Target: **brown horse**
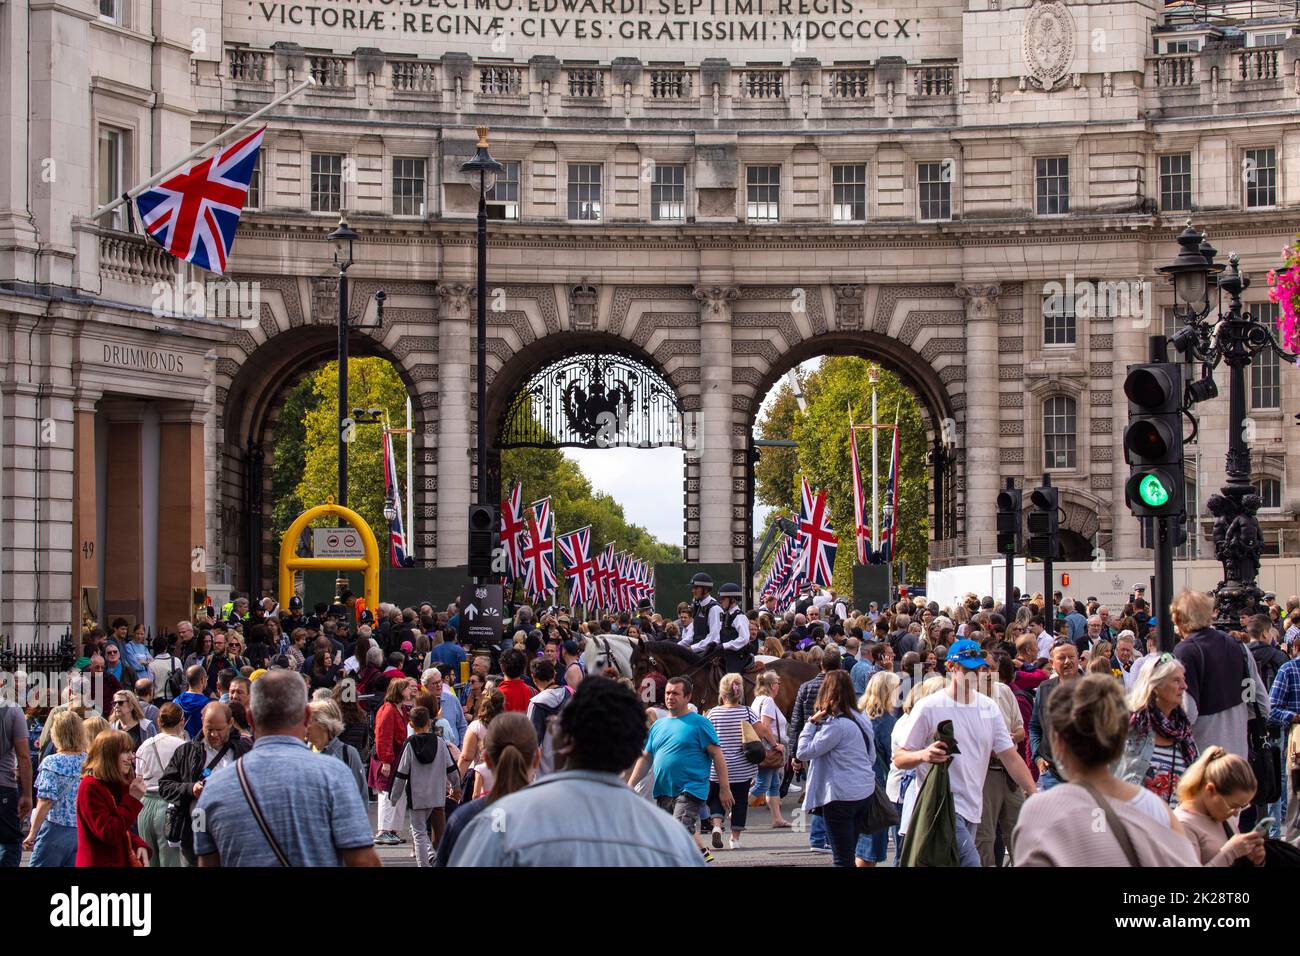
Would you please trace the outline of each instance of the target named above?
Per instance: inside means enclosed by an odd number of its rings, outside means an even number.
[[[638,687],[647,673],[657,670],[667,678],[686,676],[694,686],[692,701],[702,714],[718,704],[718,685],[724,673],[722,658],[716,655],[705,658],[671,641],[646,641],[634,649],[632,657],[633,681]],[[763,669],[777,672],[782,678],[775,700],[781,712],[789,718],[799,686],[820,671],[816,665],[789,659],[780,659],[770,663]],[[750,670],[743,675],[746,703],[752,703],[755,679],[761,670]]]

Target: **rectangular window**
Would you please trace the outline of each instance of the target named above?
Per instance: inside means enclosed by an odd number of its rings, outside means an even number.
[[[258,152],[245,200],[244,209],[261,209],[261,184],[263,160],[266,151],[264,146]]]
[[[832,165],[832,222],[863,222],[867,219],[866,204],[866,164]]]
[[[747,222],[780,222],[780,186],[781,166],[747,166],[746,173]]]
[[[1251,407],[1255,409],[1280,409],[1281,389],[1280,364],[1278,355],[1270,349],[1264,349],[1253,356],[1250,368],[1251,376]],[[1280,305],[1274,303],[1259,303],[1248,307],[1260,324],[1275,334]]]
[[[1044,468],[1076,468],[1076,404],[1071,398],[1064,396],[1055,396],[1044,403]]]
[[[951,219],[951,191],[952,165],[946,161],[937,163],[918,163],[917,174],[919,209],[919,218],[923,221],[939,221]]]
[[[656,164],[650,189],[651,217],[653,221],[685,221],[685,166]]]
[[[601,164],[570,164],[568,168],[568,220],[601,221],[602,169]]]
[[[1043,345],[1048,346],[1076,345],[1076,315],[1074,295],[1061,293],[1059,294],[1045,294],[1043,301]]]
[[[1271,207],[1277,205],[1276,188],[1276,150],[1272,147],[1245,150],[1242,173],[1246,188],[1246,208]]]
[[[122,13],[121,6],[122,0],[98,0],[99,19],[121,25],[122,24],[121,13]]]
[[[423,216],[425,212],[425,160],[421,158],[402,158],[394,157],[393,162],[393,214],[401,216]]]
[[[1036,209],[1038,215],[1061,215],[1069,212],[1069,194],[1068,157],[1049,157],[1036,159],[1035,181]]]
[[[1167,212],[1191,210],[1191,155],[1188,153],[1159,156],[1160,196],[1161,210]]]
[[[493,186],[488,190],[486,198],[489,218],[503,220],[518,220],[520,216],[520,163],[516,161],[502,161],[503,170],[497,177]]]
[[[101,125],[98,140],[98,204],[103,205],[120,197],[126,188],[124,180],[125,172],[127,131]],[[100,224],[106,228],[122,229],[124,225],[125,206],[120,206],[112,212],[106,214]]]
[[[1272,32],[1270,33],[1259,33],[1250,35],[1250,47],[1256,47],[1280,46],[1285,43],[1287,36],[1286,32]]]
[[[1192,53],[1199,52],[1200,46],[1200,41],[1197,37],[1196,39],[1172,41],[1166,41],[1165,46],[1165,52],[1169,54],[1184,53]]]
[[[342,206],[343,177],[342,172],[344,156],[340,154],[326,154],[312,153],[311,157],[310,176],[310,209],[314,212],[339,212]]]

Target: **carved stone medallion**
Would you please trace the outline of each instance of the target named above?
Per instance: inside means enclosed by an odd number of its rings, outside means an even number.
[[[1075,54],[1076,32],[1074,20],[1065,4],[1059,0],[1039,0],[1029,9],[1024,22],[1022,48],[1030,83],[1048,92],[1064,84],[1071,68]]]

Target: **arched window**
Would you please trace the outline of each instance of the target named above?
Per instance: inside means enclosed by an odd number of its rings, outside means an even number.
[[[1253,481],[1253,487],[1255,492],[1262,500],[1261,510],[1277,510],[1281,508],[1281,482],[1275,479],[1267,478],[1263,478]]]
[[[1076,468],[1076,402],[1068,396],[1055,396],[1046,400],[1043,407],[1044,467],[1048,469],[1069,468]]]

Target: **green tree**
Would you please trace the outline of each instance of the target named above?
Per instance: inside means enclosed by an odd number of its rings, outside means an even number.
[[[304,406],[303,424],[305,449],[302,472],[294,491],[298,502],[305,507],[316,506],[337,493],[337,362],[329,362],[309,379],[315,402]],[[386,540],[386,522],[383,516],[385,478],[383,460],[382,429],[379,425],[358,424],[348,451],[349,507],[358,512],[381,540]],[[404,424],[407,392],[394,367],[381,357],[349,358],[348,408],[384,408],[394,426]],[[394,442],[400,488],[406,489],[404,444],[399,436]],[[329,526],[335,522],[327,517],[314,523],[319,526]]]
[[[856,424],[870,424],[871,386],[868,377],[869,362],[855,357],[826,357],[803,384],[807,409],[802,412],[782,402],[782,394],[759,423],[760,436],[795,439],[798,467],[794,470],[776,466],[757,473],[759,499],[776,507],[799,508],[800,473],[816,488],[826,490],[831,526],[840,541],[832,581],[837,590],[848,594],[852,589],[852,570],[856,561],[849,439],[850,409]],[[877,389],[879,423],[892,424],[897,409],[902,463],[895,559],[904,559],[910,569],[924,569],[928,561],[928,485],[925,432],[920,408],[913,394],[892,374],[883,370]],[[859,455],[869,510],[870,493],[870,431],[859,432]],[[883,502],[891,449],[891,431],[880,430],[880,494]]]
[[[306,507],[298,494],[298,486],[304,471],[306,456],[306,429],[305,422],[307,415],[321,403],[321,397],[314,389],[312,376],[306,376],[287,392],[273,435],[272,492],[273,501],[272,522],[272,540],[278,543],[296,517],[304,511]]]

